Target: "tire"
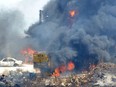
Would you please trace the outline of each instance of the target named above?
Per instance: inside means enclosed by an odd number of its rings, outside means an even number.
[[[12,65],[16,67],[17,66],[19,66],[19,65],[15,63],[16,64]]]

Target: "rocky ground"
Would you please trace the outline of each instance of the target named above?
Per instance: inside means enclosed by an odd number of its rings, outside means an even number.
[[[33,74],[32,77],[31,76],[30,78],[28,73],[23,74],[23,73],[18,74],[17,72],[16,76],[14,73],[13,75],[15,75],[14,78],[11,74],[11,76],[8,76],[16,79],[11,81],[7,81],[7,77],[6,80],[6,82],[2,81],[1,82],[1,83],[6,85],[2,86],[0,86],[1,87],[5,87],[7,86],[4,86],[9,84],[9,86],[6,87],[115,87],[116,87],[116,64],[110,63],[101,63],[96,66],[91,66],[89,71],[85,71],[80,74],[76,74],[65,76],[55,77],[49,76],[45,78],[41,78],[40,75],[35,74],[35,77]],[[13,85],[10,85],[11,83]]]

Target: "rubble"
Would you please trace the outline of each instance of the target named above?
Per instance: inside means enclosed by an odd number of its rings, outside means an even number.
[[[81,87],[79,86],[84,87],[93,87],[91,86],[96,87],[94,86],[100,87],[104,87],[109,86],[107,87],[116,86],[116,65],[111,63],[102,63],[98,64],[96,67],[90,69],[90,71],[82,72],[84,73],[71,75],[64,77],[66,76],[61,77],[63,76],[57,77],[51,77],[53,76],[45,78],[37,77],[36,80],[32,81],[29,82],[31,82],[31,86],[30,87]],[[26,86],[24,87],[29,87],[29,86],[24,85]]]
[[[62,76],[62,75],[58,77],[50,76],[42,78],[40,75],[41,74],[33,73],[25,72],[25,73],[20,71],[19,73],[19,71],[17,72],[11,71],[9,75],[7,76],[2,75],[0,79],[0,87],[7,87],[5,86],[10,87],[108,87],[106,86],[110,87],[114,86],[115,87],[116,85],[116,64],[108,63],[101,63],[96,66],[97,67],[90,68],[90,70],[88,71],[83,72],[79,74],[70,74],[67,76]]]
[[[94,85],[103,86],[103,87],[107,86],[111,87],[112,86],[116,86],[116,80],[115,82],[116,76],[116,64],[110,63],[100,63],[96,68],[94,71],[93,79],[94,78],[93,80],[95,81]],[[113,79],[114,79],[114,80],[113,81]]]

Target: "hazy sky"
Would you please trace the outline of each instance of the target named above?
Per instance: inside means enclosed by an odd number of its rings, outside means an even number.
[[[45,4],[48,4],[46,3],[50,0],[0,0],[0,9],[17,9],[21,11],[24,15],[24,16],[26,23],[26,28],[37,21],[38,19],[39,21],[39,10],[42,9]]]

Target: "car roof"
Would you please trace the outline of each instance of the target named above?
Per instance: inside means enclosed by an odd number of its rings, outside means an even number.
[[[17,60],[14,58],[9,57],[5,58],[2,59],[10,59]]]

